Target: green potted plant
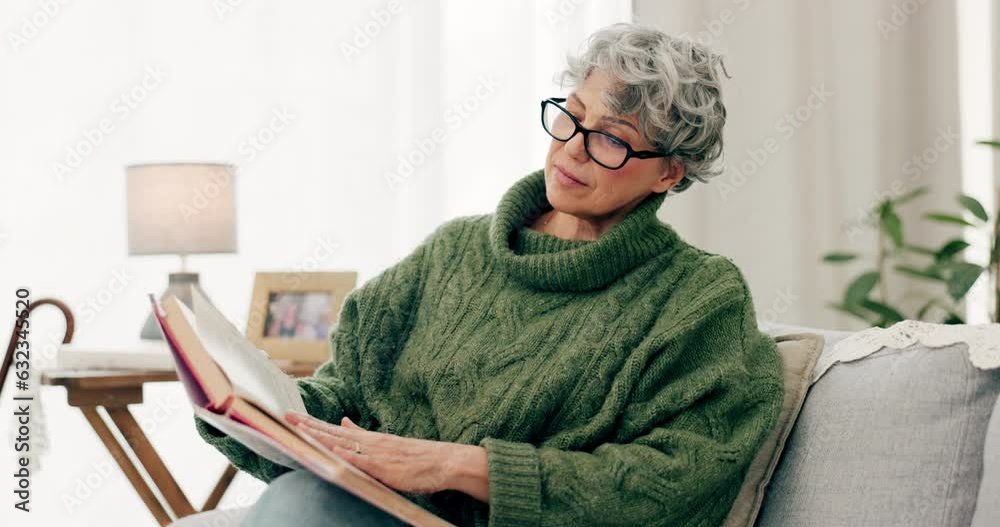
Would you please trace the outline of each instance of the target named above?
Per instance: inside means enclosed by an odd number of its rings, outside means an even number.
[[[833,308],[859,319],[872,326],[887,327],[905,319],[925,320],[929,317],[936,317],[933,321],[948,324],[963,324],[965,319],[959,314],[959,305],[972,286],[984,272],[989,274],[995,286],[992,303],[994,321],[1000,322],[1000,230],[1000,214],[993,214],[993,229],[990,246],[990,261],[983,265],[961,259],[962,253],[971,245],[959,236],[948,241],[938,248],[925,247],[907,243],[902,220],[898,213],[899,208],[927,193],[929,187],[920,187],[901,196],[883,199],[870,214],[876,220],[877,237],[875,255],[869,255],[875,265],[854,278],[847,287],[840,302],[828,303]],[[895,272],[911,278],[939,283],[944,291],[939,294],[930,294],[912,316],[907,316],[900,307],[892,305],[886,279],[889,272]],[[933,211],[924,215],[925,220],[962,227],[983,227],[991,221],[990,215],[979,201],[969,195],[960,195],[956,197],[963,210],[957,214]],[[849,252],[832,252],[823,257],[823,263],[841,265],[861,259],[866,255]],[[1000,148],[999,141],[980,141],[979,144]],[[1000,194],[996,201],[1000,205]]]

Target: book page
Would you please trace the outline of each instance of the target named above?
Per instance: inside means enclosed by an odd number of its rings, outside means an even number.
[[[174,367],[179,379],[184,386],[190,400],[196,407],[204,407],[208,405],[210,401],[208,396],[202,388],[197,379],[190,370],[178,351],[178,347],[169,331],[167,330],[163,319],[164,315],[153,294],[149,293],[148,296],[151,302],[154,315],[156,317],[160,331],[163,336],[171,355]]]
[[[189,322],[196,331],[205,348],[229,379],[236,393],[265,407],[276,415],[283,416],[286,410],[295,410],[302,413],[307,413],[295,380],[275,365],[263,351],[259,350],[247,339],[206,299],[195,288],[192,292],[193,313],[180,303],[181,308]]]
[[[277,464],[294,469],[304,469],[304,467],[283,451],[283,448],[270,438],[252,428],[227,417],[199,407],[194,407],[194,413],[209,424],[238,441],[255,453]]]

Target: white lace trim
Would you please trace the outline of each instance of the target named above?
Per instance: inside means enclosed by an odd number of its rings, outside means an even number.
[[[930,323],[913,320],[904,320],[888,328],[871,328],[854,334],[838,342],[829,353],[821,357],[814,370],[813,383],[817,380],[831,367],[836,363],[853,361],[867,356],[885,347],[903,349],[918,343],[930,348],[939,348],[962,342],[967,343],[970,362],[976,367],[982,369],[1000,368],[1000,323],[950,325]]]

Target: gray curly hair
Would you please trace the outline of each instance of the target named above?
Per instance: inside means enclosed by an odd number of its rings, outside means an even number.
[[[604,104],[617,115],[638,114],[640,132],[659,150],[678,158],[685,166],[686,176],[670,190],[672,194],[684,191],[696,180],[703,182],[722,173],[723,132],[727,112],[721,97],[722,75],[728,76],[722,55],[695,41],[671,36],[651,27],[633,23],[617,23],[601,29],[591,35],[584,44],[585,49],[579,56],[567,55],[568,67],[555,76],[561,87],[580,85],[595,67],[606,72],[620,88],[605,94]]]

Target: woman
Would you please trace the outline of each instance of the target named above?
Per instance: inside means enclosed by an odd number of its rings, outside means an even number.
[[[638,25],[618,24],[594,33],[583,56],[571,60],[564,77],[574,88],[567,98],[542,102],[543,125],[553,139],[543,169],[521,178],[505,193],[493,214],[457,218],[440,226],[413,253],[348,295],[331,338],[333,357],[312,376],[298,381],[309,415],[288,417],[350,462],[456,525],[719,525],[727,515],[750,462],[777,421],[783,394],[781,364],[774,341],[758,331],[750,292],[740,271],[729,259],[690,246],[654,215],[666,197],[717,174],[726,112],[720,96],[721,58],[703,46]],[[381,512],[308,474],[273,465],[199,421],[199,432],[240,468],[271,484],[244,524],[345,525],[398,523]]]

